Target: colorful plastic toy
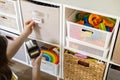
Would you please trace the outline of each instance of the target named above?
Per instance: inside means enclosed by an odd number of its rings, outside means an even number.
[[[89,19],[88,20],[91,25],[95,28],[99,29],[99,25],[102,21],[103,20],[101,16],[94,14],[90,14]]]
[[[52,51],[48,50],[41,50],[42,54],[43,53],[42,57],[43,55],[43,59],[45,59],[47,61],[51,62],[55,64],[58,64],[59,62],[59,55],[56,53]]]
[[[95,14],[84,12],[80,12],[75,15],[75,19],[76,23],[90,27],[91,27],[99,29],[106,31],[107,31],[111,32],[113,29],[115,25],[116,20],[112,18],[107,17]]]

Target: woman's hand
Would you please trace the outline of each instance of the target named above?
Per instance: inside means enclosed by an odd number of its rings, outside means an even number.
[[[32,59],[32,64],[33,68],[39,68],[40,70],[41,61],[42,57],[42,53],[40,53],[40,55],[36,58]]]
[[[23,33],[24,34],[28,36],[28,35],[32,33],[32,29],[33,30],[35,26],[35,22],[33,20],[29,20],[25,22],[25,27]]]
[[[31,34],[33,29],[34,29],[35,25],[35,22],[31,20],[30,20],[26,22],[25,21],[26,26],[24,30],[17,39],[12,42],[12,43],[8,45],[7,50],[7,57],[9,61],[17,52],[24,42],[27,37]]]
[[[32,60],[32,80],[41,80],[40,68],[42,56],[42,53],[40,53],[40,54],[37,58],[33,59]]]

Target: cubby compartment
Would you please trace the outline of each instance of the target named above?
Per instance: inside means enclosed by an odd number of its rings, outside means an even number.
[[[58,46],[60,39],[60,6],[58,5],[53,4],[49,3],[47,3],[39,1],[27,0],[26,1],[24,0],[19,1],[21,2],[21,7],[23,19],[24,22],[29,19],[31,19],[35,21],[36,25],[35,29],[31,35],[30,34],[30,38],[43,41],[45,42],[45,41],[50,43],[57,44]]]
[[[6,30],[12,32],[16,34],[20,34],[20,33],[22,30],[21,24],[22,26],[21,22],[22,23],[20,20],[21,18],[20,17],[20,13],[21,13],[19,9],[19,5],[18,0],[0,0],[0,27],[1,29]]]
[[[73,13],[68,17],[66,21],[67,27],[67,36],[75,39],[78,40],[88,43],[96,47],[97,46],[103,48],[107,48],[109,47],[110,39],[111,41],[112,32],[113,34],[115,27],[116,29],[116,24],[118,24],[118,22],[116,18],[106,16],[92,12],[81,10],[77,10],[69,9],[73,11]]]
[[[18,32],[19,30],[19,28],[16,18],[7,16],[5,15],[1,15],[0,13],[0,25],[1,27],[0,28],[7,30],[9,30],[13,32]]]
[[[64,56],[64,80],[103,80],[104,71],[106,66],[106,63],[101,61],[96,60],[98,59],[91,58],[87,56],[74,52],[70,51],[66,50],[68,51],[65,51]]]
[[[16,1],[14,0],[15,1],[11,0],[0,0],[0,14],[1,12],[7,14],[16,15]]]
[[[120,66],[118,66],[110,64],[108,71],[107,78],[106,80],[119,80],[120,78]]]
[[[98,49],[88,46],[90,45],[86,45],[83,43],[78,41],[74,41],[76,40],[70,38],[66,38],[66,47],[73,49],[75,51],[86,53],[86,54],[94,56],[95,55],[101,57],[106,58],[108,54],[108,49],[104,49],[102,50],[103,49]]]
[[[26,55],[26,51],[24,43],[20,48],[16,54],[13,58],[15,60],[24,64],[27,64],[28,66],[28,61]],[[0,35],[4,36],[8,41],[8,46],[9,44],[10,43],[12,42],[18,37],[20,36],[6,31],[0,30]]]
[[[59,54],[60,56],[59,52],[60,54],[59,49],[59,48],[54,46],[46,45],[44,44],[43,46],[39,45],[41,46],[41,50],[43,54],[42,56],[41,69],[43,71],[56,76],[59,75],[59,71],[58,73],[59,69],[59,63],[60,59]]]
[[[60,62],[59,64],[60,60],[59,56],[60,54],[59,47],[58,47],[51,45],[43,43],[44,42],[37,41],[37,45],[38,44],[42,54],[41,68],[41,71],[45,72],[54,76],[58,76],[59,74],[59,66]],[[29,55],[28,58],[30,59]],[[31,61],[30,64],[31,66]]]

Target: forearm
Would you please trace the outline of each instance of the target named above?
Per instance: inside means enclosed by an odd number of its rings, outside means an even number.
[[[32,72],[32,80],[40,80],[41,77],[40,72],[40,67],[33,67]]]
[[[8,45],[7,50],[7,55],[9,61],[17,52],[27,37],[29,35],[27,34],[22,33],[22,34],[11,43]]]
[[[32,33],[32,29],[33,30],[35,26],[35,22],[31,20],[28,21],[24,24],[26,24],[26,28],[25,26],[24,30],[20,36],[14,41],[10,44],[8,45],[7,50],[7,55],[9,61],[13,56],[14,56],[21,46],[25,40],[28,36],[28,35]]]

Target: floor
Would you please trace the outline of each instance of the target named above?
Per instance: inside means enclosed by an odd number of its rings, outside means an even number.
[[[31,67],[29,67],[23,64],[19,63],[15,61],[11,61],[10,64],[11,69],[12,69],[19,78],[19,80],[31,80],[32,75],[31,71],[32,71]],[[53,76],[43,72],[41,72],[41,80],[59,80],[57,78]]]

